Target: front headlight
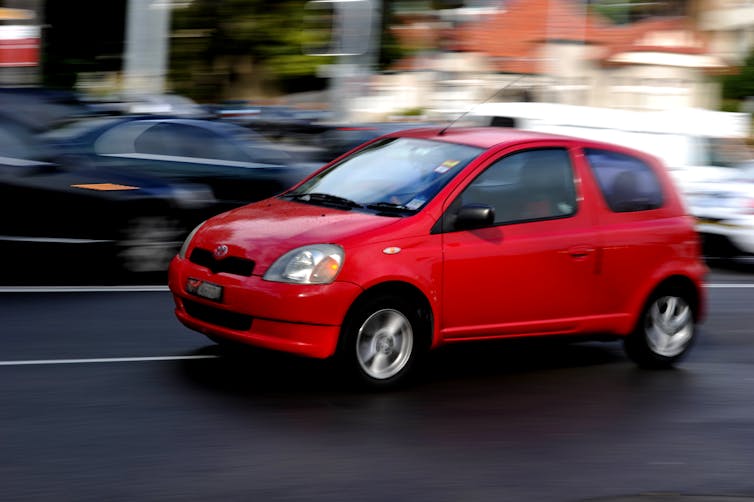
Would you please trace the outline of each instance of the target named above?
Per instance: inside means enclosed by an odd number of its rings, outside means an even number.
[[[180,249],[178,254],[179,258],[184,259],[191,242],[195,235],[204,223],[203,221],[193,229],[189,234],[182,245]]]
[[[341,268],[344,260],[344,251],[340,246],[329,244],[319,244],[300,247],[289,252],[277,259],[264,275],[264,279],[270,281],[303,284],[327,284],[333,282]]]

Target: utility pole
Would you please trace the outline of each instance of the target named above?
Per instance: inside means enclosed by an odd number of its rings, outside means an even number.
[[[169,30],[172,4],[171,0],[128,0],[127,10],[125,55],[123,83],[124,94],[132,95],[147,94],[160,94],[165,92],[165,83],[167,75]]]
[[[377,64],[380,49],[382,0],[311,0],[306,6],[308,13],[312,18],[311,24],[321,29],[322,24],[330,23],[327,44],[304,51],[313,56],[335,56],[338,62],[325,68],[324,75],[330,78],[329,92],[331,109],[335,118],[341,121],[348,121],[350,117],[350,109],[351,101],[363,92]]]

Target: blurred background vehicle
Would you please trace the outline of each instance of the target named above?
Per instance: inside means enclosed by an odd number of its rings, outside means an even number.
[[[217,121],[145,115],[95,119],[71,124],[40,136],[53,151],[66,154],[99,169],[122,172],[132,176],[150,176],[173,182],[203,184],[212,191],[216,208],[220,211],[273,195],[292,185],[320,166],[322,162],[305,162],[278,145],[244,127]]]
[[[243,101],[206,106],[208,110],[219,119],[246,127],[263,136],[284,148],[289,152],[311,161],[327,162],[366,142],[388,133],[410,128],[434,126],[438,123],[411,121],[372,121],[368,122],[336,120],[331,111],[318,109],[310,110],[284,105],[256,105]]]
[[[104,114],[99,117],[91,117],[86,119],[71,121],[59,126],[46,130],[38,135],[39,139],[49,148],[55,150],[60,154],[81,155],[94,153],[94,144],[101,135],[120,124],[134,120],[155,120],[165,118],[178,118],[173,115],[149,114],[112,114],[114,115]]]
[[[131,273],[154,273],[166,271],[168,263],[189,231],[202,220],[216,213],[279,193],[319,167],[320,163],[297,163],[283,150],[243,127],[216,121],[171,118],[152,116],[90,118],[35,136],[16,124],[8,124],[0,131],[0,207],[7,216],[0,225],[0,243],[14,259],[30,252],[42,253],[43,259],[65,263],[64,256],[91,252],[92,260],[112,263],[120,270]]]
[[[260,133],[273,138],[288,137],[293,137],[298,134],[306,135],[318,132],[329,128],[324,122],[332,116],[327,110],[307,110],[285,105],[257,105],[242,101],[240,102],[231,102],[213,106],[208,108],[219,117],[253,129]]]
[[[212,114],[204,107],[187,97],[169,93],[156,94],[152,93],[142,93],[133,95],[121,95],[117,94],[97,97],[89,97],[86,101],[87,106],[98,113],[104,115],[154,114],[169,114],[175,116],[202,118],[209,118]]]
[[[728,167],[728,176],[694,184],[694,191],[689,193],[687,197],[691,213],[697,218],[696,228],[703,240],[705,254],[712,257],[729,258],[737,258],[743,256],[754,256],[754,160]]]
[[[243,126],[263,136],[299,159],[315,162],[326,162],[332,159],[320,142],[320,135],[324,132],[329,131],[333,126],[326,121],[332,116],[328,110],[307,110],[284,105],[257,105],[242,100],[204,106],[206,110],[219,120]]]
[[[291,134],[284,132],[279,140],[285,144],[297,144],[306,157],[312,161],[328,162],[366,142],[386,134],[412,128],[427,127],[438,124],[419,122],[371,122],[331,123],[323,122],[305,132],[300,130]]]
[[[163,268],[190,227],[211,207],[212,195],[205,187],[180,185],[155,178],[141,177],[98,168],[86,163],[71,163],[71,158],[61,157],[34,136],[19,128],[5,125],[0,131],[0,210],[4,215],[0,227],[0,248],[4,257],[2,276],[4,280],[19,280],[45,272],[56,274],[70,269],[74,261],[92,268],[113,266],[127,272],[155,272]]]

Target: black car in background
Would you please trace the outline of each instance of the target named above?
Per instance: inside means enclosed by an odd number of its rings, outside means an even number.
[[[284,105],[256,105],[243,101],[207,106],[206,110],[220,120],[243,126],[260,134],[280,145],[286,145],[290,152],[295,153],[312,162],[328,162],[362,144],[385,134],[411,128],[435,126],[439,124],[428,122],[402,121],[394,122],[347,122],[336,120],[328,110],[314,109],[307,110]]]
[[[0,246],[6,258],[2,277],[24,277],[24,272],[13,265],[37,256],[37,261],[28,265],[28,273],[43,265],[54,272],[63,270],[71,256],[89,258],[78,263],[106,262],[128,273],[163,272],[185,237],[195,225],[214,214],[279,193],[319,167],[321,163],[297,164],[285,152],[242,127],[215,121],[146,116],[137,118],[98,119],[70,125],[43,135],[34,135],[23,129],[7,125],[0,129],[0,209],[4,217],[0,223]]]
[[[191,227],[211,211],[211,198],[206,187],[179,184],[100,169],[56,154],[23,129],[9,127],[6,123],[0,130],[0,211],[3,215],[0,225],[0,279],[4,284],[25,283],[33,280],[52,281],[55,276],[90,275],[97,271],[157,272],[164,268]]]
[[[101,118],[72,124],[40,136],[50,149],[95,169],[111,171],[130,176],[144,176],[171,182],[199,184],[211,190],[214,208],[219,212],[276,194],[294,184],[320,166],[323,162],[304,162],[281,146],[271,142],[247,128],[220,121],[153,116],[151,115]]]

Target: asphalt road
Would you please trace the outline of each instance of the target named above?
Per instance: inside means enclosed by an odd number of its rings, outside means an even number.
[[[419,382],[407,389],[388,393],[358,393],[343,387],[327,363],[257,351],[229,354],[220,352],[203,337],[180,326],[173,318],[171,297],[166,291],[0,292],[0,500],[73,500],[428,501],[438,502],[495,501],[749,500],[754,490],[754,270],[716,268],[709,278],[709,314],[690,356],[673,371],[641,371],[626,359],[619,343],[498,342],[448,347],[435,353]]]

